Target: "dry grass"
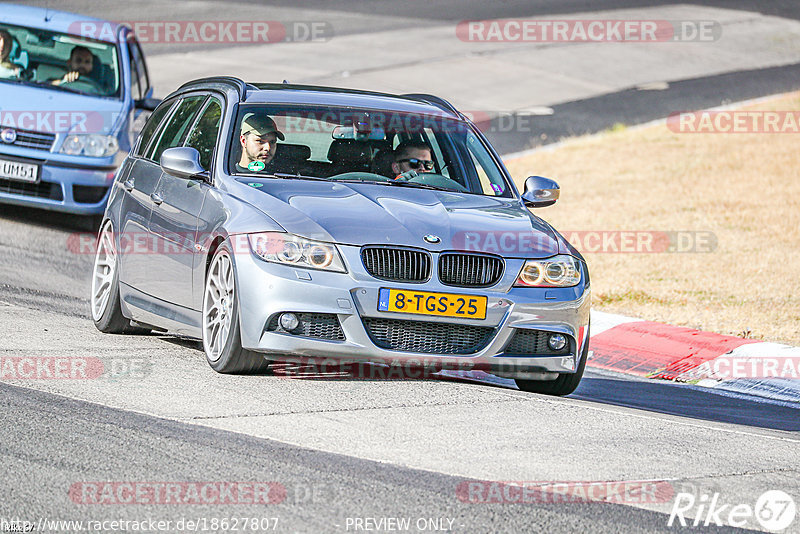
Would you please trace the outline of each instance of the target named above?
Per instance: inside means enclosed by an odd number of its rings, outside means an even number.
[[[727,334],[800,345],[800,138],[800,134],[675,134],[664,125],[650,127],[609,132],[602,135],[578,139],[554,150],[538,152],[506,163],[513,176],[521,178],[535,173],[558,180],[563,192],[557,205],[535,211],[565,234],[579,230],[618,230],[711,231],[719,244],[712,253],[585,253],[592,274],[593,304],[596,309]],[[794,93],[747,109],[800,110],[800,93]]]

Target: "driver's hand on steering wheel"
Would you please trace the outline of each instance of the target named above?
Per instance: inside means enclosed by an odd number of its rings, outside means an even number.
[[[66,83],[70,83],[75,81],[79,79],[80,75],[79,71],[72,71],[65,74],[61,79],[53,81],[53,85],[60,85]]]
[[[409,181],[420,174],[416,171],[414,170],[410,170],[396,176],[395,179],[397,181]]]

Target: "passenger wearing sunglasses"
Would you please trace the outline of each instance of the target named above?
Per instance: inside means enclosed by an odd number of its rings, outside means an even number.
[[[432,152],[430,148],[426,143],[418,141],[404,141],[397,146],[394,152],[394,162],[391,167],[397,177],[413,175],[412,173],[424,173],[433,172],[435,167],[432,157]]]

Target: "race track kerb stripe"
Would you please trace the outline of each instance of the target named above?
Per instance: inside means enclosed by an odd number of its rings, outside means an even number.
[[[673,380],[680,374],[696,367],[706,361],[712,360],[740,346],[759,341],[723,335],[648,321],[636,321],[618,325],[591,338],[590,348],[593,356],[587,363],[590,367],[594,367],[646,377]]]

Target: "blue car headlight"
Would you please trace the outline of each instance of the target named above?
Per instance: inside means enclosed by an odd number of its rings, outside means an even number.
[[[59,152],[70,155],[83,155],[91,157],[107,157],[116,154],[119,150],[119,144],[116,136],[93,134],[70,134],[65,139]]]
[[[252,252],[261,259],[265,261],[300,267],[338,272],[347,272],[339,252],[335,245],[306,239],[295,235],[279,232],[263,232],[259,233],[248,234],[248,241]]]
[[[527,260],[523,266],[514,285],[516,287],[572,287],[581,282],[581,273],[578,259],[568,255],[558,255],[553,257],[539,260]]]

